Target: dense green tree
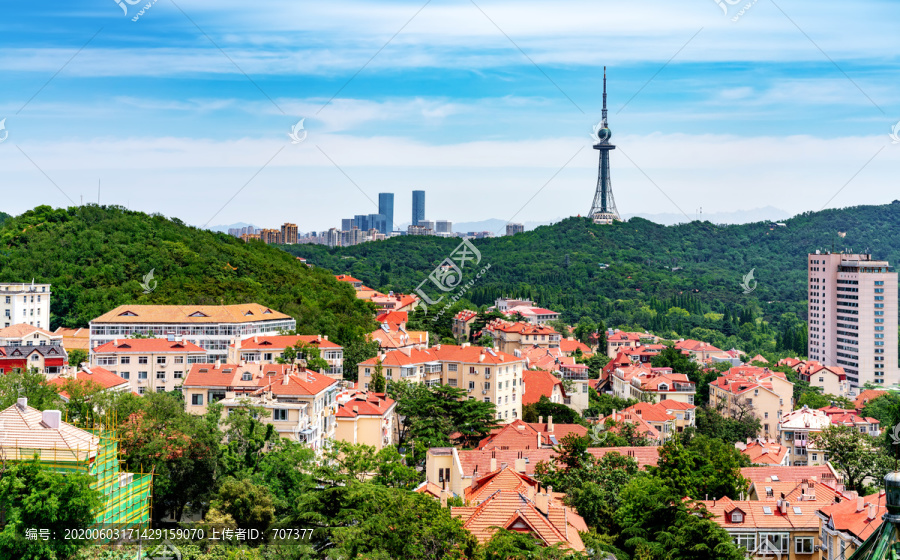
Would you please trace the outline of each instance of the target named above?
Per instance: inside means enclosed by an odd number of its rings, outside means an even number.
[[[900,395],[892,392],[888,392],[871,400],[864,405],[862,412],[863,416],[876,418],[880,421],[882,430],[886,430],[895,425],[900,421]]]
[[[28,405],[39,410],[54,409],[62,410],[63,401],[60,399],[57,388],[46,383],[46,377],[35,369],[35,367],[25,371],[17,370],[0,375],[0,409],[4,409],[16,403],[18,398],[28,398]]]
[[[256,529],[262,532],[267,531],[274,521],[276,508],[275,503],[268,489],[264,486],[255,484],[249,480],[239,480],[229,477],[221,481],[217,492],[212,499],[206,521],[212,523],[232,524],[240,529]]]
[[[88,352],[82,349],[75,348],[67,351],[67,356],[68,364],[72,366],[77,368],[83,363],[89,363],[89,357]]]
[[[716,438],[699,435],[684,443],[678,437],[670,440],[660,447],[658,465],[649,467],[649,472],[668,486],[675,495],[697,499],[712,499],[726,497],[738,499],[741,493],[747,491],[749,482],[740,474],[740,469],[749,465],[749,459],[732,445]]]
[[[586,423],[577,411],[561,403],[553,403],[546,395],[542,395],[538,402],[527,405],[523,407],[523,421],[531,423],[537,423],[541,417],[546,422],[550,416],[555,424],[579,424],[586,425]]]
[[[384,393],[386,389],[386,381],[383,372],[383,365],[380,357],[376,362],[371,380],[369,384],[369,390],[378,393]]]
[[[709,406],[699,406],[696,410],[696,433],[711,438],[719,438],[727,443],[731,444],[751,438],[756,438],[762,427],[760,419],[754,415],[746,415],[739,419],[724,416],[717,410]]]
[[[832,425],[822,431],[811,435],[812,444],[826,454],[831,464],[842,474],[844,483],[848,490],[860,492],[862,494],[866,491],[865,484],[866,478],[870,477],[880,481],[887,472],[896,467],[896,462],[881,448],[876,445],[872,437],[861,433],[855,428],[850,426]]]
[[[100,493],[90,487],[94,479],[86,474],[76,473],[60,474],[46,468],[36,460],[7,465],[0,475],[0,510],[3,514],[5,524],[0,535],[0,557],[27,560],[48,560],[71,557],[89,542],[84,540],[63,538],[67,530],[85,529],[93,523],[94,516],[101,503]],[[47,529],[54,538],[30,540],[25,538],[26,529]]]

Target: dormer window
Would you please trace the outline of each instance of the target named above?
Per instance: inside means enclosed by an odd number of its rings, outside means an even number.
[[[127,310],[119,314],[119,316],[129,317],[133,317],[137,316],[137,314],[129,310]]]
[[[742,523],[743,521],[743,515],[740,511],[735,511],[731,513],[731,522],[734,523]]]
[[[244,313],[245,316],[255,315],[254,314],[252,311],[249,310]]]
[[[251,381],[252,379],[252,374],[249,372],[244,372],[242,375],[242,381]]]

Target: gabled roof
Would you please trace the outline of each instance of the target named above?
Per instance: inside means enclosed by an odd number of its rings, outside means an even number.
[[[141,339],[118,339],[98,346],[91,351],[95,354],[138,353],[158,353],[163,352],[186,353],[201,353],[205,355],[206,350],[193,343],[185,341],[170,341],[164,338],[145,338]]]
[[[61,338],[61,334],[55,334],[42,328],[33,326],[26,323],[18,323],[4,328],[0,329],[0,338],[21,338],[35,333],[39,333],[54,339]]]
[[[820,512],[829,519],[830,523],[835,530],[850,533],[861,541],[865,541],[878,529],[882,522],[882,517],[887,513],[886,504],[886,495],[883,491],[861,498],[863,507],[859,508],[859,500],[849,500],[819,508]],[[876,506],[870,509],[869,505]]]
[[[339,408],[335,415],[339,418],[356,418],[360,416],[383,416],[389,412],[397,402],[382,393],[377,393],[371,392],[363,395],[359,395],[343,404]]]
[[[462,321],[467,323],[473,320],[477,317],[477,312],[469,310],[460,310],[454,317],[455,320]]]
[[[856,398],[854,404],[857,409],[861,409],[870,401],[887,393],[887,391],[874,389],[868,389],[861,392]]]
[[[386,353],[381,359],[384,366],[399,366],[423,364],[435,361],[443,361],[485,365],[503,365],[523,362],[523,359],[498,350],[477,346],[436,345],[428,349],[406,348]],[[378,357],[368,359],[360,364],[375,366]]]
[[[762,442],[758,440],[745,445],[741,452],[749,458],[752,464],[775,465],[781,465],[789,449],[786,447],[774,442]]]
[[[175,324],[184,323],[240,323],[291,319],[289,316],[256,303],[230,305],[138,305],[132,304],[122,305],[92,320],[91,323],[171,323]]]
[[[569,337],[570,338],[562,338],[559,343],[559,346],[562,351],[567,353],[574,352],[576,349],[580,349],[583,354],[589,354],[593,351],[588,346],[581,342],[573,338]]]
[[[42,346],[39,345],[35,346],[0,346],[0,358],[17,359],[15,360],[24,359],[35,353],[39,354],[46,358],[53,358],[66,357],[67,353],[63,347],[58,345],[46,345]]]
[[[292,364],[253,364],[244,365],[232,364],[218,364],[193,364],[183,383],[183,387],[210,387],[240,391],[247,394],[270,392],[275,396],[308,396],[318,394],[338,382],[334,379],[310,370],[303,370]]]
[[[499,490],[519,492],[533,499],[539,485],[536,480],[524,474],[517,472],[510,466],[487,474],[475,479],[470,487],[465,488],[464,499],[467,503],[477,505]]]
[[[124,390],[130,387],[130,382],[102,367],[93,366],[79,369],[75,372],[70,374],[64,374],[47,381],[47,384],[56,387],[60,395],[66,399],[70,399],[70,395],[62,389],[68,379],[74,379],[87,383],[93,382],[99,384],[104,390]]]
[[[816,513],[816,506],[809,502],[793,502],[782,512],[776,501],[753,501],[749,500],[737,501],[726,497],[718,500],[700,500],[695,503],[703,505],[711,515],[711,519],[724,528],[735,530],[745,528],[749,530],[762,529],[788,529],[818,532],[819,528],[819,519]],[[733,522],[730,513],[738,508],[744,515],[740,522]]]
[[[82,461],[95,455],[99,448],[99,437],[61,421],[58,428],[52,428],[43,422],[43,413],[31,407],[15,404],[0,412],[0,423],[3,427],[4,437],[0,442],[0,447],[7,459],[17,458],[19,449],[23,454],[22,459],[30,458],[29,454],[35,450],[48,451],[44,455],[50,454],[57,462]]]
[[[798,482],[810,479],[814,477],[818,480],[823,482],[836,481],[840,481],[841,477],[827,464],[823,465],[811,466],[782,466],[760,467],[747,467],[741,468],[741,475],[752,482],[759,483],[772,482],[774,477],[781,481],[793,481]]]
[[[333,350],[343,348],[338,344],[334,343],[319,335],[274,335],[272,336],[255,336],[240,341],[241,346],[241,350],[283,350],[288,347],[292,347],[300,343],[317,347],[321,349],[329,349]],[[229,346],[234,347],[234,342]]]
[[[524,393],[522,397],[522,405],[524,406],[538,402],[542,396],[551,397],[553,393],[554,388],[558,386],[561,393],[565,396],[565,390],[561,379],[546,371],[528,371],[523,372],[523,381],[525,385]]]
[[[535,449],[539,447],[538,441],[541,446],[554,446],[560,443],[564,437],[572,433],[584,437],[587,433],[587,427],[575,424],[526,423],[518,418],[509,423],[494,430],[491,434],[480,441],[477,449],[484,450],[520,450]]]
[[[461,520],[464,526],[482,543],[487,542],[499,527],[532,534],[547,546],[559,545],[579,551],[584,550],[584,545],[578,533],[578,528],[585,526],[583,519],[568,508],[554,504],[551,499],[548,503],[546,514],[538,510],[535,503],[517,491],[499,490],[475,507],[451,507],[451,515]]]

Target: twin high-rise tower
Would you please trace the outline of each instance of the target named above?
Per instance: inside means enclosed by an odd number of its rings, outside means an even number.
[[[616,208],[611,185],[609,158],[609,152],[616,147],[610,143],[611,132],[608,126],[607,113],[606,70],[604,66],[602,109],[602,120],[595,128],[593,135],[595,142],[593,149],[600,151],[598,178],[593,204],[588,215],[595,223],[608,223],[621,220]]]

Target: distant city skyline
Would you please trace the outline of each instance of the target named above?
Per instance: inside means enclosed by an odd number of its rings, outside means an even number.
[[[642,3],[639,18],[633,6],[609,5],[602,10],[580,1],[485,5],[485,18],[470,5],[421,4],[400,0],[391,8],[362,4],[299,5],[285,2],[265,12],[244,3],[183,1],[178,9],[160,2],[135,24],[115,5],[71,5],[56,11],[21,3],[6,5],[8,48],[0,56],[5,87],[0,92],[0,167],[18,195],[5,199],[0,210],[17,214],[41,204],[65,206],[97,201],[175,217],[198,226],[242,221],[268,225],[294,221],[304,231],[336,227],[351,205],[357,213],[377,213],[377,192],[396,192],[394,216],[411,216],[409,190],[428,190],[429,219],[541,221],[584,213],[595,186],[597,165],[588,134],[600,119],[602,66],[610,68],[610,118],[616,126],[616,152],[611,161],[618,211],[623,215],[741,211],[772,204],[792,214],[829,207],[891,202],[900,149],[888,136],[900,119],[900,102],[894,92],[898,57],[880,38],[892,36],[900,10],[897,2],[798,1],[782,8],[760,2],[734,23],[713,1],[683,5],[654,0]],[[300,220],[294,208],[312,209]]]

